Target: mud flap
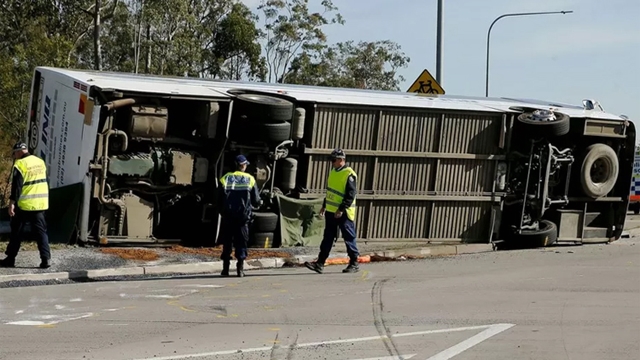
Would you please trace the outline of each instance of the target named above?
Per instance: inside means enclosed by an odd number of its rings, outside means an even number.
[[[49,193],[49,208],[46,215],[49,239],[49,243],[68,243],[75,238],[75,234],[78,230],[77,223],[84,187],[85,186],[81,183],[51,189]]]

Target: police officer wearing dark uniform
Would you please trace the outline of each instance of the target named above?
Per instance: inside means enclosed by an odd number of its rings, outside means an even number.
[[[9,210],[11,230],[10,240],[5,253],[7,257],[0,261],[0,267],[15,267],[15,260],[21,245],[24,227],[27,221],[31,224],[32,231],[36,236],[37,244],[41,259],[40,268],[50,268],[50,253],[45,216],[45,212],[49,206],[48,195],[49,189],[45,162],[38,157],[28,153],[26,144],[19,142],[13,146],[13,158],[15,159],[13,169]]]
[[[342,149],[336,149],[331,154],[330,159],[332,166],[327,182],[326,195],[320,214],[325,217],[325,230],[317,261],[313,262],[305,262],[305,266],[311,270],[322,273],[324,269],[324,264],[329,254],[337,234],[337,228],[339,227],[344,240],[350,261],[348,265],[342,272],[347,273],[354,273],[359,271],[358,260],[359,252],[356,243],[356,229],[355,225],[356,207],[356,190],[357,174],[352,168],[346,165],[346,155]]]
[[[252,216],[252,204],[256,207],[260,206],[261,202],[259,191],[254,177],[244,171],[249,163],[244,155],[237,155],[236,160],[237,171],[226,173],[220,180],[220,194],[222,207],[220,212],[222,217],[220,236],[223,246],[221,257],[223,264],[222,276],[229,276],[229,270],[231,258],[232,247],[235,248],[235,257],[237,261],[237,273],[238,277],[244,277],[243,265],[247,255],[247,244],[249,240],[249,223]]]

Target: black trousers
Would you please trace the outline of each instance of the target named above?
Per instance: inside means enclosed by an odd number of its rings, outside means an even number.
[[[235,248],[235,258],[238,260],[244,260],[247,256],[247,249],[249,238],[249,226],[250,220],[246,219],[229,217],[223,217],[222,219],[219,237],[223,246],[221,257],[221,260],[231,260],[232,249]]]
[[[10,219],[11,231],[10,240],[5,253],[9,258],[15,258],[20,250],[21,243],[23,239],[23,231],[26,223],[30,222],[32,232],[36,237],[37,244],[41,259],[49,260],[51,257],[47,231],[47,226],[44,214],[44,211],[23,211],[16,208],[16,214]]]

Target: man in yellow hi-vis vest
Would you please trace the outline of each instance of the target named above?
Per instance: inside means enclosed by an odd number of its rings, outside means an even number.
[[[49,191],[46,164],[42,159],[28,153],[26,144],[19,142],[13,148],[14,165],[13,169],[9,210],[11,229],[10,241],[5,252],[7,257],[0,261],[0,267],[14,267],[16,258],[21,245],[23,228],[28,221],[31,225],[32,231],[36,236],[37,243],[41,259],[40,268],[50,268],[50,253],[45,216],[45,212],[48,208],[49,202],[48,195]]]
[[[327,183],[326,196],[319,216],[325,216],[325,226],[323,239],[320,246],[320,252],[316,262],[305,262],[305,266],[311,270],[322,273],[324,269],[324,263],[328,257],[339,227],[344,240],[350,261],[348,265],[342,272],[347,273],[354,273],[359,271],[358,260],[359,252],[356,243],[356,229],[355,225],[356,209],[356,188],[357,174],[352,168],[346,165],[346,155],[342,149],[335,149],[331,154],[330,159],[332,166]]]
[[[262,202],[257,184],[254,177],[244,171],[249,163],[244,155],[237,155],[236,160],[236,171],[225,174],[220,180],[219,196],[220,212],[222,219],[218,241],[223,243],[221,258],[223,262],[223,269],[220,276],[229,276],[229,271],[232,249],[235,248],[235,255],[237,262],[236,268],[238,277],[244,277],[243,265],[247,255],[247,249],[249,238],[249,225],[252,215],[252,205],[257,208]]]

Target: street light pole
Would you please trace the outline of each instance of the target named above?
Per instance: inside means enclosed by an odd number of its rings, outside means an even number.
[[[442,82],[441,78],[442,74],[442,31],[443,9],[443,0],[438,0],[437,5],[437,33],[436,56],[436,80],[442,87]]]
[[[485,97],[488,97],[489,91],[489,53],[490,37],[491,31],[495,23],[499,20],[505,17],[525,16],[536,15],[561,14],[573,13],[573,11],[556,11],[554,12],[536,12],[518,13],[514,13],[504,14],[496,18],[491,24],[488,30],[487,36],[486,55],[486,68],[485,91]]]

